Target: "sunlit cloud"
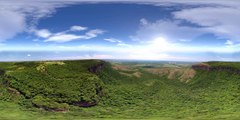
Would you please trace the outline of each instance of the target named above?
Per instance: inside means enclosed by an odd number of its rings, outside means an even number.
[[[135,35],[131,36],[132,39],[136,41],[146,41],[154,39],[159,36],[161,36],[168,39],[168,40],[175,41],[187,40],[188,41],[193,39],[203,34],[208,33],[198,28],[196,28],[189,26],[182,26],[180,23],[180,21],[164,20],[158,20],[154,22],[148,22],[147,19],[141,19],[140,22],[140,26]]]

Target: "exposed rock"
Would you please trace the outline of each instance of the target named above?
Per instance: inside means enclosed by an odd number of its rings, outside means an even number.
[[[234,73],[240,74],[240,69],[234,68],[230,66],[211,66],[207,64],[202,63],[200,64],[192,65],[192,68],[195,69],[203,70],[212,71],[226,71]]]
[[[126,71],[135,71],[130,68],[130,67],[123,65],[114,65],[111,67],[115,70]]]
[[[137,72],[133,73],[133,77],[134,76],[138,78],[140,78],[142,74],[141,72]]]
[[[196,73],[194,69],[188,68],[173,68],[169,67],[171,68],[163,67],[165,68],[147,68],[146,71],[148,72],[162,76],[167,76],[167,78],[171,80],[174,79],[178,79],[182,82],[188,82],[194,77]]]
[[[202,63],[194,65],[192,65],[192,68],[195,69],[206,70],[210,70],[210,65]]]
[[[93,73],[97,73],[102,69],[104,68],[105,64],[105,62],[101,62],[101,63],[96,65],[89,68],[88,69],[89,71]]]
[[[196,74],[195,70],[193,69],[188,69],[184,70],[184,71],[182,75],[181,74],[180,81],[182,82],[186,82],[186,83],[190,81]]]
[[[97,105],[97,102],[90,102],[84,101],[80,101],[78,102],[74,102],[73,105],[83,107],[89,107]]]
[[[21,95],[21,93],[17,90],[13,88],[9,87],[7,88],[8,92],[9,92],[16,95]]]

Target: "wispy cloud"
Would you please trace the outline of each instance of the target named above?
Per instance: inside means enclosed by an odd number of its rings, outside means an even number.
[[[53,34],[48,30],[46,29],[35,30],[37,29],[33,30],[33,31],[36,35],[37,36],[43,38],[47,38]]]
[[[88,29],[88,27],[79,26],[75,25],[76,26],[72,26],[70,29],[70,31],[83,31]]]
[[[56,8],[58,8],[63,7],[71,3],[65,3],[49,1],[45,0],[41,1],[23,0],[24,1],[14,0],[1,0],[0,3],[0,42],[12,38],[18,34],[24,32],[31,30],[33,28],[37,25],[39,19],[50,16],[50,15],[54,13]]]
[[[43,38],[45,39],[44,42],[56,42],[60,43],[67,42],[75,40],[90,39],[97,37],[97,36],[102,34],[106,31],[99,29],[95,29],[87,31],[85,34],[82,34],[80,35],[76,33],[72,34],[74,33],[70,33],[68,32],[75,31],[83,31],[88,29],[87,27],[77,26],[76,25],[71,27],[70,28],[70,29],[61,32],[55,33],[53,33],[46,29],[39,29],[41,30],[35,29],[31,31],[34,33],[35,33],[35,35],[41,38]]]
[[[104,40],[109,42],[116,43],[122,43],[122,41],[118,39],[114,38],[105,38]]]
[[[46,42],[58,42],[60,43],[67,42],[75,40],[90,39],[97,37],[99,35],[104,33],[104,31],[99,29],[94,29],[96,30],[91,30],[86,33],[83,35],[79,35],[66,33],[58,34],[54,34],[45,40],[43,41]]]
[[[0,42],[13,37],[19,33],[20,33],[25,30],[26,26],[25,20],[26,21],[25,15],[20,12],[21,13],[17,12],[16,12],[12,10],[5,9],[0,6],[1,7],[0,12]]]
[[[104,33],[106,31],[99,29],[96,29],[88,31],[85,35],[85,39],[89,39],[97,37],[99,35]]]
[[[57,42],[62,43],[63,42],[67,42],[78,39],[83,39],[84,37],[85,36],[81,36],[72,34],[56,34],[58,35],[54,35],[43,41],[46,42]]]
[[[50,16],[56,12],[56,8],[64,7],[72,4],[91,3],[111,2],[120,3],[129,3],[148,4],[158,6],[172,6],[180,4],[187,5],[195,5],[195,9],[189,9],[189,16],[186,15],[187,10],[185,11],[180,11],[180,13],[175,13],[181,18],[199,24],[196,17],[202,16],[198,14],[203,14],[210,17],[204,19],[212,19],[215,17],[217,18],[213,20],[224,21],[228,23],[223,25],[226,31],[221,30],[219,27],[215,27],[219,31],[214,32],[221,33],[225,33],[225,35],[229,35],[234,34],[233,37],[240,37],[235,34],[236,32],[235,28],[239,28],[238,26],[234,27],[231,31],[232,28],[227,26],[229,22],[235,21],[239,21],[238,17],[240,2],[237,0],[225,1],[207,0],[209,1],[197,0],[186,0],[182,1],[178,0],[147,0],[149,1],[143,0],[116,0],[118,1],[112,0],[70,0],[72,1],[66,0],[24,0],[18,1],[20,0],[0,0],[0,6],[1,10],[0,11],[0,41],[5,41],[3,40],[9,39],[13,37],[19,33],[26,31],[28,31],[28,29],[36,26],[39,19]],[[219,13],[224,13],[225,19],[216,19],[219,17]],[[73,30],[82,30],[87,28],[74,27]],[[207,6],[215,6],[206,10],[202,5]],[[229,33],[225,32],[230,29]],[[231,12],[231,15],[226,13]],[[231,19],[233,21],[227,21]],[[208,29],[211,31],[212,29]],[[184,15],[179,14],[185,14]],[[235,23],[237,22],[232,22]]]
[[[129,47],[132,46],[126,43],[121,40],[114,38],[105,38],[104,40],[112,43],[116,43],[117,46]]]
[[[202,7],[185,9],[173,13],[175,19],[184,20],[200,26],[199,29],[200,29],[208,33],[211,33],[219,37],[220,38],[226,39],[230,39],[234,41],[240,41],[240,36],[239,32],[240,24],[239,25],[240,18],[240,7],[232,7],[220,6],[216,7]]]
[[[234,44],[232,41],[228,40],[224,43],[229,46],[230,46]]]

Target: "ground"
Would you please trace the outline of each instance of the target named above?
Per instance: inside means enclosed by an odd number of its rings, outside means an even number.
[[[78,119],[126,119],[148,119],[165,120],[184,119],[182,120],[203,119],[238,119],[240,116],[240,97],[239,93],[240,87],[240,76],[236,71],[240,68],[236,67],[239,63],[218,63],[214,62],[204,63],[214,67],[208,70],[196,69],[192,69],[192,63],[177,63],[171,64],[164,62],[116,62],[112,61],[110,62],[89,60],[84,61],[66,61],[31,63],[0,63],[0,69],[6,72],[0,72],[2,75],[1,81],[0,106],[0,120],[23,120],[27,119],[46,120],[51,119],[63,120],[67,119],[71,120]],[[76,106],[65,100],[75,100],[67,97],[51,97],[56,92],[45,94],[36,92],[30,87],[26,87],[19,82],[27,79],[21,75],[26,74],[34,76],[40,74],[52,82],[56,82],[60,80],[67,80],[64,85],[71,85],[71,86],[65,86],[61,85],[53,90],[59,90],[61,94],[69,87],[68,92],[74,95],[80,92],[87,100],[89,96],[84,96],[84,92],[89,92],[93,95],[90,100],[98,100],[97,105],[89,107],[84,107]],[[34,107],[32,99],[37,95],[39,95],[58,103],[67,103],[69,107],[66,111],[48,111],[42,108]],[[75,79],[80,77],[83,74],[90,74],[85,77],[97,77],[96,80],[85,81],[83,86],[73,86],[71,82],[76,83]],[[91,86],[99,83],[104,91],[99,97],[94,91],[97,86]],[[11,84],[13,81],[26,89],[14,88]],[[23,94],[25,89],[31,93],[35,92],[36,94],[27,96]],[[10,86],[6,85],[6,75],[10,75]],[[73,78],[71,73],[65,73],[65,71],[71,71],[78,75]],[[40,80],[35,77],[29,77],[35,83]],[[104,67],[92,67],[100,64],[104,63]],[[98,70],[90,70],[91,67]],[[234,67],[234,72],[230,68]],[[28,85],[35,85],[30,83],[29,81]],[[79,88],[76,92],[74,88]],[[11,77],[18,78],[13,80]],[[41,89],[34,86],[35,89]]]

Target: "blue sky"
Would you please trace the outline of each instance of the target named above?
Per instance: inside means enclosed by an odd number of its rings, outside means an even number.
[[[208,61],[212,60],[225,61],[239,61],[240,32],[240,2],[236,0],[228,1],[219,1],[211,0],[207,1],[197,0],[187,0],[183,1],[175,0],[121,0],[117,1],[109,0],[90,0],[86,1],[82,0],[24,0],[20,1],[14,0],[1,0],[0,5],[0,61],[39,60],[70,59],[119,59],[142,60],[163,60],[186,61]]]

